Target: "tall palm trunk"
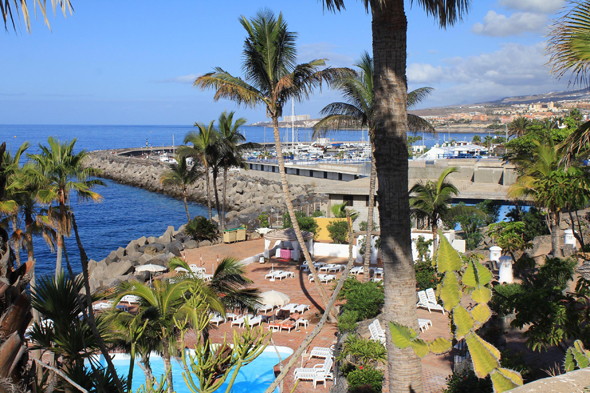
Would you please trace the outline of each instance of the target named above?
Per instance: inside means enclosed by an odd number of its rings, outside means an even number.
[[[34,258],[33,237],[33,227],[34,221],[30,213],[25,212],[25,243],[27,248],[28,262],[34,263],[31,270],[31,279],[30,284],[31,288],[36,288],[36,275],[35,270],[36,270]],[[34,307],[32,310],[33,318],[34,322],[38,324],[42,321],[39,313]],[[33,350],[32,353],[33,358],[36,359],[41,360],[41,350]],[[37,378],[42,378],[42,367],[36,367],[36,372]]]
[[[317,288],[323,303],[326,308],[328,306],[329,300],[325,291],[320,282],[318,275],[306,246],[300,230],[290,196],[289,187],[287,180],[280,138],[280,134],[278,121],[278,117],[274,116],[272,117],[273,127],[273,131],[275,142],[275,148],[281,176],[281,181],[287,208],[297,239],[300,245],[311,273],[314,279],[314,283]]]
[[[219,223],[222,231],[225,229],[222,217],[220,216],[221,212],[220,204],[217,186],[217,182],[218,170],[213,170],[212,176],[214,192],[216,207],[218,214]]]
[[[432,233],[433,239],[433,249],[432,258],[436,252],[438,244],[438,219],[439,218],[435,217],[432,219],[431,226]]]
[[[367,220],[367,233],[365,239],[365,247],[364,264],[363,273],[365,282],[368,282],[370,278],[370,265],[372,246],[372,237],[371,233],[373,230],[374,202],[374,197],[376,186],[376,179],[377,175],[374,156],[374,145],[372,142],[371,166],[370,177],[369,198],[369,202]]]
[[[222,199],[223,199],[222,204],[222,214],[221,219],[225,226],[226,203],[226,195],[227,179],[228,169],[227,160],[224,160],[224,176],[223,187],[222,194],[223,192]]]
[[[57,238],[56,245],[56,255],[57,253],[56,262],[56,266],[55,279],[57,280],[60,273],[63,271],[62,264],[63,243],[64,241],[62,233],[58,226],[56,233]]]
[[[187,197],[186,186],[183,186],[183,199],[186,212],[188,221],[190,222],[191,220],[188,207],[187,201]]]
[[[408,186],[408,155],[406,139],[407,127],[407,87],[405,78],[407,49],[407,20],[405,14],[403,0],[390,0],[379,6],[371,7],[374,63],[374,98],[375,156],[379,187],[379,204],[381,235],[381,243],[383,255],[385,300],[384,310],[385,318],[418,330],[416,307],[415,277],[411,249],[411,231]],[[389,392],[423,393],[421,361],[410,346],[403,350],[393,345],[390,331],[386,328],[387,334]]]
[[[67,221],[64,193],[63,191],[60,191],[59,202],[59,214],[56,227],[57,237],[57,249],[56,268],[55,277],[56,281],[61,273],[63,272],[62,262],[62,258],[64,242],[64,234],[66,226],[66,219]]]
[[[162,357],[165,368],[166,377],[167,385],[167,389],[168,393],[174,393],[173,384],[173,378],[171,370],[171,361],[169,341],[165,339],[163,341],[163,350]]]
[[[558,257],[558,253],[560,245],[559,237],[559,233],[560,215],[559,211],[550,212],[551,222],[551,242],[552,248],[551,253],[554,257]]]
[[[205,169],[206,189],[206,195],[208,210],[209,219],[211,222],[212,218],[212,213],[210,196],[209,183],[209,169],[208,165],[205,165]]]
[[[139,362],[140,367],[143,371],[145,376],[146,382],[145,386],[148,387],[153,383],[153,378],[154,380],[153,374],[149,360],[149,356],[150,352],[148,351],[143,351],[141,357],[140,364]]]
[[[17,265],[17,269],[21,264],[20,253],[20,241],[22,241],[18,238],[14,238],[16,239],[12,242],[13,244],[15,257]],[[17,233],[18,227],[18,220],[16,214],[12,216],[12,218],[13,232]]]

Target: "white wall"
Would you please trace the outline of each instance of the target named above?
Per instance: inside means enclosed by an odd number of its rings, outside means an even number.
[[[314,242],[314,256],[327,256],[349,258],[349,244],[340,244],[324,243]],[[353,258],[357,259],[358,251],[358,247],[353,245]]]
[[[423,236],[425,240],[429,240],[433,239],[432,233],[431,231],[415,230],[413,229],[411,234],[412,248],[412,252],[413,260],[416,261],[418,257],[418,252],[416,244],[419,236]],[[455,238],[455,233],[454,229],[449,231],[443,231],[443,234],[455,249],[460,252],[465,252],[465,242]],[[433,244],[429,248],[430,257],[432,258],[433,254]]]

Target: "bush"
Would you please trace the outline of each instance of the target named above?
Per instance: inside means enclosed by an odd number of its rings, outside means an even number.
[[[436,269],[432,266],[431,262],[419,262],[415,264],[414,263],[416,282],[417,285],[420,290],[425,290],[429,288],[436,288],[439,281],[436,271]]]
[[[348,243],[348,232],[349,230],[347,221],[331,221],[327,226],[329,233],[331,238],[335,244],[343,244]]]
[[[325,212],[323,211],[318,210],[314,211],[311,215],[311,217],[315,218],[318,217],[325,217]]]
[[[207,240],[213,240],[218,237],[217,226],[206,218],[202,216],[197,216],[187,223],[185,229],[185,233],[193,238],[198,241]]]
[[[362,232],[366,232],[368,223],[367,221],[363,221],[359,223],[359,230]],[[373,220],[373,225],[372,230],[375,231],[379,229],[379,226]]]
[[[307,216],[302,212],[295,212],[296,217],[301,231],[305,231],[310,232],[314,234],[314,236],[317,235],[318,226],[316,222],[313,218]],[[293,226],[288,212],[283,214],[283,229],[289,228],[293,228]]]
[[[258,217],[259,223],[261,228],[268,228],[269,226],[269,216],[267,212],[262,212]]]
[[[336,360],[341,361],[349,359],[352,364],[361,367],[365,367],[376,366],[377,362],[385,364],[387,361],[387,352],[384,346],[380,342],[372,340],[368,338],[363,338],[356,335],[349,335],[345,341],[341,352]]]
[[[447,384],[447,388],[442,393],[472,393],[476,392],[481,393],[492,393],[493,389],[491,380],[489,376],[484,379],[479,379],[472,370],[465,370],[460,372],[456,372],[446,378]]]
[[[418,254],[418,260],[421,261],[427,261],[427,263],[430,259],[430,254],[429,256],[430,251],[429,249],[430,247],[433,243],[433,239],[425,240],[425,238],[424,237],[420,235],[416,241],[416,246]]]
[[[503,317],[510,314],[514,311],[514,307],[511,305],[512,301],[512,297],[519,294],[523,292],[523,289],[521,285],[516,283],[510,284],[504,284],[496,285],[493,289],[494,293],[490,303],[490,307],[498,316]]]
[[[359,368],[349,373],[346,378],[349,385],[350,391],[360,392],[359,388],[363,388],[363,392],[382,392],[383,377],[383,373],[379,371],[372,367],[367,367],[365,368]]]
[[[353,331],[356,327],[358,319],[358,312],[354,311],[345,310],[338,318],[338,328],[339,332],[343,333]]]
[[[376,317],[380,313],[384,300],[384,292],[381,283],[369,282],[363,283],[357,282],[358,284],[354,285],[346,294],[346,299],[347,303],[344,307],[346,311],[356,311],[358,314],[358,320],[363,320]]]

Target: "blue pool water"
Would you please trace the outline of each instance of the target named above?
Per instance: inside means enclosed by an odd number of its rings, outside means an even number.
[[[251,363],[241,368],[232,387],[232,393],[263,393],[274,380],[274,375],[273,368],[279,361],[277,354],[274,347],[268,347],[262,354]],[[172,369],[174,389],[176,393],[190,393],[190,389],[186,386],[183,375],[182,359],[172,360]],[[123,354],[115,354],[113,357],[113,362],[118,374],[127,376],[129,363],[129,355]],[[150,363],[155,377],[159,382],[160,376],[164,374],[164,367],[162,359],[160,356],[153,354],[150,358]],[[134,375],[132,385],[132,391],[135,392],[141,385],[145,385],[145,375],[137,363],[134,369]],[[287,347],[277,347],[283,361],[294,352]],[[216,392],[225,392],[228,382],[231,378],[232,373],[225,382]],[[103,365],[105,364],[104,359],[101,358]]]

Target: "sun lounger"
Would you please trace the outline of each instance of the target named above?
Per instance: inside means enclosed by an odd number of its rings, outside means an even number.
[[[282,279],[288,278],[290,277],[294,277],[294,276],[293,272],[287,271],[283,271],[278,274],[275,274],[274,279],[278,279],[282,281]]]
[[[303,312],[310,309],[310,307],[309,305],[305,305],[301,304],[303,305],[299,305],[294,308],[294,312],[300,313],[304,313]]]
[[[343,266],[338,264],[327,264],[329,265],[322,266],[319,270],[319,271],[332,272],[338,272],[342,270],[343,270]]]
[[[288,320],[283,321],[280,326],[281,330],[288,330],[289,334],[292,329],[295,329],[296,325],[296,321],[295,321],[291,319],[286,319]]]
[[[364,270],[364,267],[362,266],[356,266],[358,267],[354,267],[350,270],[350,274],[358,275],[359,274],[363,274]]]
[[[245,326],[246,322],[247,322],[250,327],[257,325],[259,325],[262,321],[262,317],[260,316],[247,315],[237,319],[231,323],[231,326],[237,325],[241,328]]]
[[[267,274],[265,275],[265,279],[274,279],[275,274],[282,272],[283,271],[277,270],[272,270]]]
[[[268,326],[269,330],[279,332],[281,328],[281,321],[273,321],[275,322],[270,322]]]
[[[428,329],[432,326],[432,321],[427,319],[418,319],[419,327],[422,332],[423,332]]]
[[[333,361],[331,357],[328,357],[323,364],[316,365],[312,368],[297,368],[294,373],[294,380],[309,380],[313,381],[315,389],[317,382],[321,382],[325,383],[327,379],[333,379],[333,375],[331,371]]]
[[[229,312],[231,313],[226,313],[226,319],[232,319],[230,320],[234,321],[242,316],[241,315],[233,313]]]
[[[215,323],[217,327],[220,323],[224,323],[228,320],[220,315],[221,314],[215,313],[210,320],[211,325],[212,324]]]
[[[328,282],[333,280],[337,277],[333,276],[335,275],[319,274],[318,277],[320,280],[320,282],[323,282],[328,283]],[[310,275],[309,278],[309,282],[314,282],[314,279],[312,275]]]
[[[434,304],[438,304],[438,300],[437,299],[433,288],[429,288],[425,290],[426,295],[429,302]]]
[[[417,304],[417,307],[427,308],[430,313],[432,309],[441,311],[445,316],[445,312],[444,307],[440,305],[429,301],[425,292],[426,291],[419,291],[418,294],[419,300]]]
[[[266,313],[273,310],[274,308],[274,306],[273,305],[261,304],[257,309],[258,312]]]
[[[126,295],[121,298],[120,302],[125,302],[129,304],[138,304],[140,303],[140,299],[138,296],[132,295]]]
[[[383,330],[378,319],[376,319],[369,325],[369,329],[371,336],[371,340],[382,342],[380,343],[385,344],[386,340],[385,332]]]
[[[332,348],[320,347],[314,347],[310,353],[309,357],[311,358],[315,357],[319,358],[323,358],[325,359],[329,357],[333,357],[333,350]]]
[[[286,310],[290,312],[288,313],[292,313],[295,312],[295,309],[298,305],[299,304],[291,303],[289,304],[288,304],[279,308],[275,313],[275,315],[278,315],[279,312],[282,311]]]

